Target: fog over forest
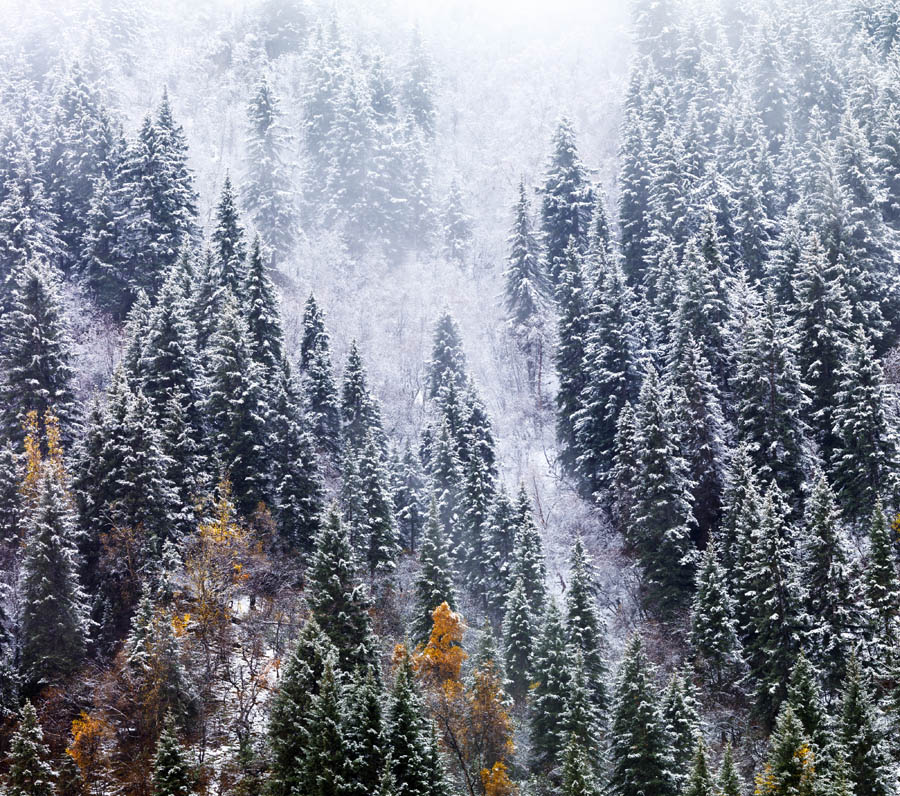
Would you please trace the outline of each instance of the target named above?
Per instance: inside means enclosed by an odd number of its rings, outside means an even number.
[[[900,796],[900,4],[895,0],[195,0],[0,0],[0,796]]]

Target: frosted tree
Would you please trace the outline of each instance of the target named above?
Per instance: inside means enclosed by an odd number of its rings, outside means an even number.
[[[442,221],[443,235],[443,251],[446,258],[461,265],[467,258],[473,239],[472,221],[466,212],[462,192],[456,179],[451,182]]]
[[[242,196],[244,205],[276,262],[283,262],[291,256],[299,231],[299,215],[287,151],[291,141],[287,128],[283,123],[279,100],[267,79],[263,77],[259,82],[247,109],[246,174],[243,184]]]

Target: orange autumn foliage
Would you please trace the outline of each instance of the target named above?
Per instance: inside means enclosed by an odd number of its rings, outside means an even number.
[[[113,739],[113,728],[103,719],[83,711],[72,722],[71,730],[72,740],[66,751],[78,767],[85,782],[96,783],[108,772],[108,749]]]
[[[461,615],[452,611],[446,601],[433,610],[433,628],[427,644],[416,652],[413,661],[415,671],[426,682],[444,687],[448,682],[453,683],[459,681],[462,665],[468,656],[461,647],[465,627]]]
[[[485,796],[511,796],[517,792],[516,786],[510,778],[508,773],[507,766],[501,761],[497,761],[490,769],[486,768],[482,769],[481,774],[482,786]]]

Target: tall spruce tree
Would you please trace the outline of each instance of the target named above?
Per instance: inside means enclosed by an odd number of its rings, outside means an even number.
[[[267,79],[262,77],[247,108],[246,175],[242,192],[244,204],[256,227],[264,237],[266,245],[278,262],[283,262],[292,255],[299,231],[299,214],[287,150],[290,143],[290,134],[283,123],[279,100]]]
[[[634,636],[628,643],[617,679],[610,729],[610,767],[609,788],[617,796],[644,796],[651,793],[660,796],[671,796],[677,793],[677,781],[670,741],[661,712],[657,688],[653,680],[653,674],[639,637]]]
[[[163,731],[157,744],[151,780],[152,796],[187,796],[194,791],[193,773],[188,762],[186,753],[177,737],[174,721],[170,719]]]
[[[578,536],[571,552],[569,581],[566,593],[566,628],[569,644],[581,652],[585,677],[588,683],[591,701],[596,710],[605,712],[608,705],[607,684],[608,672],[605,660],[606,647],[605,626],[598,610],[594,566],[591,558],[585,549],[582,538]]]
[[[535,620],[522,577],[516,577],[511,591],[506,600],[506,611],[503,628],[505,673],[507,678],[509,692],[518,704],[523,704],[531,682],[532,661],[535,627]]]
[[[18,726],[10,741],[8,757],[8,770],[5,782],[5,792],[13,796],[53,796],[56,792],[55,785],[56,775],[49,761],[50,755],[48,747],[44,744],[43,731],[31,701],[26,701],[21,710]]]
[[[455,611],[456,602],[453,585],[454,576],[449,548],[440,519],[437,501],[432,498],[425,527],[420,556],[421,569],[415,583],[416,605],[416,615],[413,623],[412,634],[413,640],[424,643],[428,641],[433,625],[432,614],[437,607],[445,602]]]
[[[71,343],[63,314],[57,276],[46,262],[34,260],[23,263],[12,275],[13,287],[8,310],[0,316],[0,420],[6,438],[20,442],[24,437],[24,425],[27,414],[35,410],[42,419],[49,411],[57,416],[67,440],[74,435],[75,408],[73,390],[74,373],[71,364]]]
[[[374,650],[370,614],[371,601],[366,586],[359,578],[356,561],[346,528],[342,522],[336,508],[332,505],[315,540],[315,550],[308,575],[311,608],[318,625],[338,651],[340,667],[348,672],[358,665],[366,665],[371,661]]]
[[[579,158],[573,126],[567,118],[562,118],[558,123],[552,144],[552,150],[546,172],[542,194],[541,221],[544,234],[549,275],[554,285],[558,284],[568,256],[567,250],[571,245],[579,254],[583,254],[587,248],[593,198],[585,169]]]
[[[882,735],[879,711],[871,694],[867,679],[857,659],[853,657],[848,662],[838,734],[846,759],[848,776],[859,796],[885,796],[893,792],[892,778],[887,750]]]

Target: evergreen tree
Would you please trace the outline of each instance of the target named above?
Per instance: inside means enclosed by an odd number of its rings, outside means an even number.
[[[420,463],[416,454],[407,445],[402,458],[398,461],[393,492],[394,511],[402,547],[413,554],[416,550],[426,521],[423,503],[423,494],[425,485]]]
[[[626,110],[622,124],[622,142],[620,149],[621,172],[618,211],[624,272],[632,286],[643,284],[650,238],[649,222],[650,214],[650,183],[648,147],[643,121],[637,109],[631,107]],[[632,98],[644,88],[640,85],[640,70],[635,69],[629,90]]]
[[[25,470],[22,458],[11,442],[7,442],[0,449],[0,545],[12,545],[19,539],[22,532],[23,505],[20,493],[20,485],[23,479]]]
[[[413,32],[408,60],[402,82],[401,91],[404,105],[418,127],[429,140],[434,138],[436,127],[436,110],[434,100],[434,80],[431,60],[417,28]]]
[[[812,427],[824,461],[829,461],[837,444],[834,429],[834,396],[839,387],[839,371],[848,354],[850,323],[850,309],[843,286],[843,276],[841,264],[830,267],[817,237],[812,237],[803,245],[793,288],[796,304],[796,316],[798,364],[802,377],[810,392]]]
[[[735,683],[739,677],[742,665],[742,649],[737,633],[734,601],[729,591],[725,575],[720,564],[717,543],[711,538],[697,573],[696,588],[691,613],[691,630],[690,639],[695,666],[709,684],[719,691]]]
[[[535,684],[532,691],[532,703],[529,718],[532,754],[532,770],[539,772],[551,772],[561,761],[569,731],[566,711],[572,676],[570,665],[570,649],[567,643],[565,630],[555,601],[551,598],[548,603],[534,647],[531,674]]]
[[[859,796],[885,796],[893,792],[888,754],[879,728],[881,723],[878,709],[871,696],[867,680],[856,658],[851,658],[847,666],[842,712],[840,717],[839,736],[846,759],[849,778],[855,786],[855,793]]]
[[[702,739],[698,737],[690,774],[683,792],[684,796],[717,796],[717,790],[707,764],[705,746]]]
[[[432,614],[437,607],[445,602],[455,611],[456,603],[453,586],[453,572],[449,549],[440,520],[437,501],[432,498],[425,528],[420,556],[421,570],[415,582],[416,604],[416,615],[413,628],[413,639],[423,643],[427,641],[433,626]]]
[[[334,379],[329,347],[327,343],[317,347],[312,351],[307,365],[304,370],[305,409],[310,431],[318,447],[331,455],[337,454],[340,446],[341,426],[341,417],[338,393]]]
[[[232,483],[239,510],[244,515],[251,514],[260,500],[265,500],[269,493],[269,463],[266,453],[267,431],[266,423],[267,405],[262,372],[253,358],[247,325],[241,314],[234,296],[226,292],[216,332],[210,344],[211,366],[205,410],[212,430],[214,447]]]
[[[324,672],[325,662],[336,651],[313,617],[302,628],[293,651],[287,660],[279,686],[272,700],[269,716],[268,737],[272,756],[270,789],[273,796],[290,796],[301,783],[301,768],[308,743],[308,719],[310,714],[312,698],[318,693]]]
[[[305,304],[302,322],[302,335],[300,345],[298,366],[301,373],[307,372],[310,367],[314,352],[324,349],[330,351],[330,338],[326,329],[324,313],[320,308],[314,294],[310,293]]]
[[[364,518],[366,538],[366,556],[370,575],[392,573],[396,567],[400,552],[400,544],[393,513],[393,505],[390,493],[387,473],[383,464],[381,452],[373,435],[370,431],[358,460],[361,491],[361,506]]]
[[[334,656],[325,659],[318,692],[311,698],[306,738],[308,743],[302,761],[300,792],[314,796],[341,796],[348,792],[350,784],[347,780],[349,753],[342,714],[342,680]]]
[[[735,767],[732,747],[730,743],[726,745],[718,778],[718,789],[721,796],[741,796],[742,789],[738,775]]]
[[[802,653],[798,658],[792,672],[788,686],[788,702],[801,725],[805,734],[813,745],[813,751],[816,756],[818,766],[824,772],[826,768],[827,757],[831,752],[831,723],[827,712],[818,674],[806,657]]]
[[[31,261],[18,267],[13,276],[13,287],[9,309],[0,316],[0,407],[0,419],[6,439],[20,442],[24,437],[24,423],[29,412],[36,411],[40,419],[51,413],[57,416],[67,439],[73,436],[75,416],[73,389],[74,373],[71,366],[71,344],[63,314],[56,276],[45,262]]]
[[[394,685],[389,702],[386,741],[395,787],[395,793],[399,796],[431,796],[433,792],[435,771],[430,770],[428,733],[421,700],[416,688],[410,657],[405,653],[399,664]]]
[[[313,616],[321,629],[338,651],[340,665],[343,671],[351,671],[355,665],[365,665],[370,662],[374,644],[369,613],[371,602],[367,589],[358,576],[356,561],[346,529],[335,507],[331,506],[315,542],[315,550],[308,574],[308,589]]]
[[[272,467],[272,482],[276,517],[281,540],[288,549],[307,552],[312,551],[312,543],[321,523],[323,504],[323,486],[312,439],[305,431],[305,419],[302,412],[300,390],[285,363],[275,393],[268,425],[270,433],[268,452]]]
[[[244,181],[243,202],[256,227],[264,237],[265,243],[279,262],[284,262],[292,253],[299,231],[299,217],[290,165],[286,160],[290,136],[282,120],[279,100],[264,76],[258,83],[247,110],[246,176]]]
[[[575,739],[570,739],[566,747],[562,772],[562,783],[561,792],[562,796],[598,796],[602,792],[596,781],[588,755]]]
[[[746,580],[746,591],[737,599],[747,602],[747,624],[743,627],[745,653],[755,694],[755,709],[759,716],[770,724],[774,721],[778,707],[786,697],[786,685],[796,657],[797,646],[803,630],[801,598],[798,585],[797,567],[790,545],[785,521],[788,512],[777,486],[772,484],[765,497],[760,522],[751,539],[752,545]]]
[[[350,791],[361,796],[377,792],[381,784],[385,771],[391,764],[386,760],[387,748],[382,701],[382,686],[377,680],[373,667],[369,666],[366,670],[357,669],[355,676],[346,693],[343,731],[347,753],[348,770],[346,774]]]
[[[450,185],[447,202],[443,215],[443,248],[444,256],[450,261],[460,265],[464,263],[471,247],[473,236],[472,221],[466,212],[462,192],[455,178]]]
[[[504,296],[507,315],[511,328],[526,358],[530,383],[535,383],[542,353],[543,340],[541,329],[546,311],[547,278],[541,258],[537,237],[532,228],[531,215],[524,180],[519,184],[519,196],[515,209],[515,219],[508,241],[509,252],[504,277]]]
[[[864,570],[865,602],[870,612],[871,632],[889,662],[897,637],[898,606],[900,608],[900,584],[887,521],[881,501],[877,499],[869,527],[869,546],[868,561]]]
[[[54,785],[56,775],[49,762],[49,750],[43,741],[43,732],[35,710],[31,702],[26,701],[21,711],[18,727],[11,739],[8,757],[8,769],[5,792],[11,796],[52,796],[56,792]]]
[[[688,555],[691,551],[691,537],[696,525],[690,505],[691,482],[688,476],[686,463],[682,457],[675,422],[666,406],[667,398],[655,370],[651,368],[644,376],[636,418],[636,500],[630,541],[637,553],[644,573],[645,603],[648,608],[664,615],[674,613],[685,604],[693,576],[692,567]]]
[[[560,461],[567,472],[575,474],[579,448],[576,433],[576,415],[581,407],[581,398],[586,384],[585,361],[585,347],[589,330],[587,309],[580,255],[573,243],[567,248],[559,266],[556,291],[559,342],[556,350],[555,361],[559,385],[556,398],[557,412],[557,438],[560,444]]]
[[[813,657],[813,662],[823,674],[826,687],[831,692],[843,681],[845,664],[858,642],[863,619],[859,606],[861,595],[855,584],[858,577],[852,562],[849,544],[833,493],[824,476],[820,475],[814,485],[806,508],[802,581],[807,590],[805,606],[811,621],[807,645]]]
[[[800,723],[789,704],[785,704],[779,714],[769,742],[769,754],[762,773],[756,777],[756,792],[773,796],[794,796],[813,796],[816,779],[816,763],[812,749]]]
[[[675,775],[683,790],[686,785],[691,763],[700,735],[700,723],[696,705],[692,695],[689,691],[689,685],[684,676],[678,672],[673,672],[662,701],[662,717],[670,739]]]
[[[534,618],[522,577],[517,577],[511,591],[506,600],[506,612],[503,629],[505,648],[504,662],[509,692],[520,705],[524,700],[531,682],[530,676],[532,663],[532,653],[534,641]]]
[[[672,366],[672,379],[676,388],[672,394],[677,403],[676,414],[680,423],[681,446],[688,466],[688,475],[693,485],[691,491],[691,508],[697,522],[696,532],[700,541],[707,539],[710,532],[720,524],[725,475],[724,470],[726,426],[717,388],[708,364],[696,343],[688,336],[679,361]]]
[[[544,610],[546,595],[546,567],[541,537],[533,518],[530,498],[523,484],[521,484],[514,508],[516,526],[516,533],[514,545],[513,570],[514,577],[522,579],[527,598],[533,611],[539,612]]]
[[[638,378],[634,353],[632,305],[634,298],[619,267],[612,264],[598,275],[591,300],[589,328],[584,343],[584,367],[586,376],[574,422],[579,471],[586,493],[593,494],[607,484],[614,454],[614,445],[618,416],[626,402],[636,400]]]
[[[834,399],[834,429],[837,442],[832,456],[831,471],[833,481],[848,519],[855,521],[865,518],[880,495],[893,498],[897,489],[898,457],[897,439],[885,414],[886,396],[881,366],[861,332],[857,332],[839,373],[839,387]]]
[[[120,240],[123,234],[122,225],[123,212],[120,203],[120,197],[115,193],[111,182],[102,174],[94,183],[89,204],[85,217],[85,227],[82,237],[79,266],[89,291],[101,307],[115,318],[124,317],[132,298],[129,276]]]
[[[258,235],[253,242],[246,266],[244,289],[241,295],[246,320],[250,337],[249,341],[254,360],[260,367],[270,381],[280,369],[284,354],[284,344],[277,297],[274,286],[267,272],[267,267],[262,253],[260,240]]]
[[[61,473],[52,465],[44,464],[40,473],[33,504],[27,507],[25,518],[25,545],[22,562],[22,595],[20,668],[27,682],[35,689],[58,682],[75,671],[81,664],[85,654],[88,629],[86,602],[79,581],[74,519],[69,496],[66,492]]]
[[[591,701],[596,710],[605,711],[607,707],[607,680],[608,674],[605,658],[605,626],[599,614],[595,591],[596,587],[593,563],[584,546],[582,539],[578,536],[572,550],[570,558],[570,573],[566,599],[566,627],[569,644],[582,653],[584,673],[589,685]]]
[[[735,387],[737,402],[737,427],[740,440],[746,444],[762,480],[774,477],[780,488],[790,495],[796,495],[804,480],[806,457],[804,452],[806,424],[801,417],[809,402],[796,362],[794,339],[778,306],[773,291],[768,289],[760,313],[752,318],[739,358]]]
[[[216,210],[216,224],[212,234],[213,249],[217,264],[221,288],[230,289],[235,296],[242,296],[245,279],[245,261],[246,253],[244,231],[240,221],[236,198],[229,175],[226,175],[219,203]]]
[[[450,381],[460,386],[466,382],[466,359],[462,347],[461,334],[458,325],[449,311],[444,311],[436,323],[432,340],[432,353],[428,365],[427,375],[428,395],[432,398],[437,398],[441,392],[441,388]]]
[[[344,439],[355,449],[361,450],[370,432],[380,439],[382,432],[379,406],[369,390],[366,372],[355,340],[352,342],[345,369],[341,393],[341,405],[342,427]]]
[[[661,712],[653,676],[639,637],[635,636],[629,641],[618,677],[612,712],[610,749],[611,763],[609,785],[611,792],[617,796],[636,796],[651,794],[670,796],[678,792],[670,741]]]
[[[593,200],[592,193],[585,170],[578,156],[574,130],[569,120],[563,117],[558,123],[552,144],[552,150],[545,178],[541,211],[542,228],[545,238],[547,260],[552,284],[559,285],[562,274],[571,255],[567,250],[571,247],[580,255],[586,253]]]
[[[192,773],[184,750],[177,738],[174,721],[170,716],[157,744],[151,783],[153,796],[186,796],[194,791]]]

